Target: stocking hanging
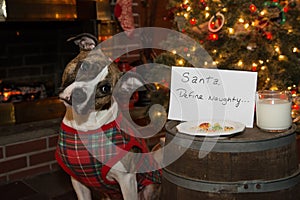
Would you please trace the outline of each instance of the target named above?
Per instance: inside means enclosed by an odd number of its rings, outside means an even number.
[[[134,20],[132,10],[132,0],[117,0],[114,11],[114,14],[118,19],[121,25],[121,26],[127,35],[130,36],[130,35],[134,28]]]

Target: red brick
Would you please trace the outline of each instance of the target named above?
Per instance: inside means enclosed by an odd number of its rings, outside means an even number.
[[[1,174],[15,170],[23,168],[27,166],[27,164],[26,157],[22,157],[14,159],[13,159],[0,162],[0,174]]]
[[[3,157],[3,147],[0,147],[0,159],[4,158]]]
[[[52,150],[48,151],[40,153],[35,154],[30,156],[29,159],[30,166],[36,165],[42,163],[53,161],[55,160],[55,150]]]
[[[55,147],[57,145],[58,135],[54,135],[56,136],[51,136],[48,138],[49,146],[50,147]]]
[[[27,153],[44,149],[46,149],[46,139],[44,138],[45,139],[40,139],[32,141],[21,143],[11,145],[7,146],[6,147],[6,155],[7,157],[12,156],[18,155],[19,154],[23,154]]]
[[[8,176],[9,180],[10,181],[17,180],[32,176],[44,173],[50,172],[50,165],[44,165],[46,166],[42,166],[34,168],[29,169],[25,169],[22,171],[21,171],[11,174]]]

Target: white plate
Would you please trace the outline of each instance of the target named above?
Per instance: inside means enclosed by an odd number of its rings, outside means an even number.
[[[241,123],[227,120],[202,120],[198,121],[190,121],[181,123],[175,127],[177,128],[179,132],[195,136],[206,136],[210,137],[223,136],[228,136],[244,131],[245,127],[245,125]],[[225,131],[222,129],[223,130],[210,131],[206,131],[199,128],[199,125],[202,123],[210,123],[212,127],[215,123],[218,123],[222,128],[226,126],[229,126],[234,128],[231,130]]]

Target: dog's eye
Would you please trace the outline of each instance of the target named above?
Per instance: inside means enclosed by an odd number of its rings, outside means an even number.
[[[109,81],[103,80],[105,81],[100,82],[97,86],[96,94],[96,98],[101,98],[111,94],[112,92],[112,87]]]
[[[91,63],[85,61],[81,61],[77,64],[78,70],[76,77],[76,81],[89,81],[95,78],[99,73],[99,69],[100,69],[98,65],[94,63],[91,64]]]
[[[101,93],[106,94],[110,93],[111,89],[111,88],[110,84],[104,84],[106,85],[102,85],[100,89],[101,91]]]
[[[83,62],[82,62],[80,66],[80,70],[83,72],[87,72],[88,71],[90,67],[87,63]]]

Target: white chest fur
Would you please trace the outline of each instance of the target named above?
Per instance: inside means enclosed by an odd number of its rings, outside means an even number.
[[[94,111],[86,115],[78,115],[72,108],[68,106],[66,109],[66,113],[64,117],[63,122],[64,124],[77,130],[84,131],[93,130],[97,129],[110,122],[111,122],[116,119],[118,111],[118,106],[116,102],[114,102],[108,110]]]

